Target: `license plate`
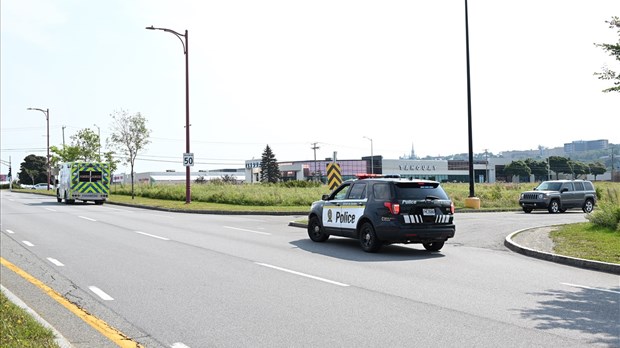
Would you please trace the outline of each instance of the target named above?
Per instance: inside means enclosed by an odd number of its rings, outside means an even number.
[[[435,209],[423,209],[423,215],[426,216],[434,216],[435,214]]]

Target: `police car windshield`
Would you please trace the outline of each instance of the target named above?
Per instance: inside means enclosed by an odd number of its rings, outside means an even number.
[[[449,200],[447,195],[438,183],[424,183],[414,182],[410,183],[395,183],[396,191],[396,199],[401,200],[425,200],[429,197],[431,197],[427,199],[434,199]]]

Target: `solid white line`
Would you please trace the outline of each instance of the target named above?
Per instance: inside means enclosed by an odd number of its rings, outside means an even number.
[[[61,267],[65,265],[56,259],[48,257],[47,260],[48,260],[55,265]]]
[[[57,210],[50,208],[44,208],[49,211],[56,212]]]
[[[245,229],[233,227],[227,226],[222,226],[225,228],[241,231],[249,232],[257,234],[266,235],[272,235],[269,233],[256,231]]]
[[[258,266],[259,265],[282,271],[301,276],[317,280],[336,285],[344,287],[348,287],[350,285],[319,277],[310,275],[303,273],[275,266],[263,263],[255,262]]]
[[[592,287],[581,285],[574,284],[568,283],[561,283],[561,284],[573,287],[576,287],[590,290],[594,290],[604,292],[608,292],[618,294],[620,294],[620,291],[617,291],[599,288]]]
[[[31,243],[32,242],[26,241],[21,241],[26,245],[32,247],[35,245]]]
[[[134,232],[140,234],[154,238],[160,239],[163,240],[170,240],[170,239],[163,237],[158,236],[143,232],[139,231],[136,231]]]
[[[15,232],[11,230],[7,229],[6,232],[10,234],[14,234]]]
[[[82,216],[77,216],[80,218],[91,221],[95,221],[93,222],[97,221],[97,220],[90,218]]]
[[[100,289],[94,286],[89,286],[89,289],[97,295],[102,299],[106,301],[109,301],[114,300],[113,298]]]
[[[180,342],[178,342],[173,344],[169,347],[174,348],[190,348],[190,347]]]

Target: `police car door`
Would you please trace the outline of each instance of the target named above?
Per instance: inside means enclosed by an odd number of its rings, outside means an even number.
[[[366,192],[367,182],[355,182],[349,191],[346,199],[342,201],[340,215],[336,215],[336,221],[340,223],[341,233],[346,236],[354,237],[358,234],[356,230],[359,219],[364,213],[367,201]]]
[[[341,214],[341,206],[344,201],[351,186],[351,182],[345,182],[340,186],[331,194],[329,199],[324,203],[322,214],[322,219],[323,225],[327,232],[331,234],[340,235],[341,230],[340,227],[340,222],[335,218],[339,218]]]

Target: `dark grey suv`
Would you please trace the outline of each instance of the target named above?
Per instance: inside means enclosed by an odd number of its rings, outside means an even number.
[[[576,208],[582,209],[586,214],[592,212],[597,201],[595,188],[592,182],[583,180],[554,180],[552,181],[544,181],[533,190],[521,193],[519,203],[525,213],[529,213],[536,209],[546,209],[550,213],[554,213],[565,212],[567,209]]]
[[[444,242],[455,235],[454,214],[454,205],[438,182],[426,180],[393,178],[370,178],[345,182],[329,195],[324,195],[321,200],[313,203],[309,214],[308,233],[310,239],[316,242],[324,242],[332,235],[358,239],[363,250],[367,252],[377,252],[384,244],[399,243],[422,243],[425,249],[432,251],[438,251],[444,246]]]

